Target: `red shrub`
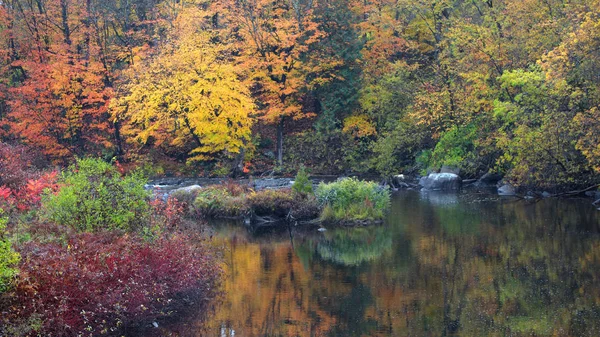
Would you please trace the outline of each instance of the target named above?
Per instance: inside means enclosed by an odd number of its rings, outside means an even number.
[[[135,236],[119,236],[105,233],[101,234],[80,234],[69,240],[66,247],[55,244],[42,244],[30,243],[20,249],[22,255],[21,278],[13,299],[17,305],[12,305],[8,320],[18,321],[37,316],[42,318],[42,329],[35,334],[58,336],[90,336],[108,332],[112,334],[121,327],[139,319],[155,318],[174,305],[178,295],[183,293],[210,296],[220,275],[220,269],[215,258],[206,246],[191,244],[189,238],[182,236],[161,239],[148,243]]]
[[[19,188],[13,189],[7,186],[0,186],[0,208],[7,209],[12,209],[15,205],[19,211],[26,211],[40,206],[41,198],[42,194],[47,190],[54,192],[58,191],[59,187],[57,184],[57,172],[48,172],[36,178],[30,179]]]
[[[17,145],[11,145],[1,142],[0,143],[0,185],[4,185],[12,189],[20,189],[29,180],[37,178],[37,170],[34,164],[35,155],[30,150],[23,146]]]
[[[156,198],[149,203],[152,208],[151,219],[151,224],[160,226],[161,228],[174,229],[180,228],[182,222],[183,224],[186,207],[185,203],[176,199],[171,197],[166,202],[159,198]]]

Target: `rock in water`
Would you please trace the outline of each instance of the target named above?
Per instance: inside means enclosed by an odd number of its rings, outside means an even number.
[[[498,194],[502,196],[513,196],[517,195],[516,190],[512,185],[508,184],[505,184],[498,188]]]
[[[455,191],[460,190],[462,184],[462,180],[457,174],[451,173],[433,173],[426,177],[422,177],[419,183],[425,190],[436,191]]]

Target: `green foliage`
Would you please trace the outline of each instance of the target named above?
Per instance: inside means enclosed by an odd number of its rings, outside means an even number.
[[[194,202],[193,206],[198,216],[205,217],[238,217],[247,213],[248,209],[245,200],[245,195],[241,195],[235,196],[223,186],[210,186],[199,191]]]
[[[321,183],[316,190],[316,197],[320,204],[324,207],[321,217],[323,221],[360,221],[381,220],[390,206],[390,193],[388,189],[384,188],[373,182],[360,181],[354,178],[347,178],[329,184]]]
[[[388,177],[410,168],[414,163],[415,157],[417,153],[423,146],[424,134],[421,129],[407,122],[399,121],[392,131],[387,132],[374,143],[373,148],[374,156],[372,160],[374,169],[382,175]]]
[[[292,189],[295,193],[302,195],[308,195],[313,193],[313,188],[312,181],[310,180],[305,167],[302,165],[298,171],[293,184]]]
[[[456,167],[468,174],[475,174],[476,166],[476,158],[474,142],[477,136],[475,124],[473,124],[463,127],[454,126],[443,134],[432,153],[428,163],[428,168],[438,169],[444,166]]]
[[[8,218],[4,216],[4,211],[0,208],[0,293],[6,291],[9,287],[14,277],[17,275],[18,271],[16,267],[20,260],[20,255],[12,249],[10,241],[6,237],[6,226],[8,222]]]
[[[576,145],[584,129],[583,124],[577,119],[575,111],[577,107],[586,104],[581,100],[580,93],[561,81],[552,80],[540,67],[533,67],[528,70],[519,69],[507,72],[499,78],[503,87],[515,97],[508,99],[496,101],[494,105],[495,117],[503,123],[496,144],[502,153],[497,162],[498,168],[508,172],[507,177],[518,185],[548,188],[556,186],[577,186],[593,183],[585,179],[591,177],[592,165]]]
[[[147,181],[141,174],[137,173],[122,176],[113,165],[96,159],[82,159],[77,161],[76,165],[70,167],[62,176],[60,182],[62,186],[58,193],[46,195],[43,200],[43,212],[47,219],[61,225],[66,225],[81,231],[114,230],[131,231],[137,229],[143,225],[148,215],[149,209],[148,199],[151,194],[143,188]]]

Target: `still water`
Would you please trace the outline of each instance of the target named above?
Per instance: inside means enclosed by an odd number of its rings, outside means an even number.
[[[595,336],[600,336],[600,212],[586,200],[546,200],[530,202],[470,192],[461,194],[438,194],[407,191],[394,196],[391,211],[385,224],[367,228],[331,228],[324,232],[296,229],[253,234],[240,225],[221,225],[216,227],[217,242],[223,246],[227,278],[224,282],[222,298],[209,317],[192,318],[174,328],[180,335],[217,336]]]

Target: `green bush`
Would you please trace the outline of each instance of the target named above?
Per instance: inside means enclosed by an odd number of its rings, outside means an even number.
[[[224,186],[210,186],[199,191],[193,205],[195,212],[202,217],[238,217],[242,216],[248,212],[248,208],[245,201],[245,195],[242,194],[235,196]]]
[[[11,281],[16,275],[18,271],[15,267],[20,260],[20,255],[13,250],[9,241],[6,237],[6,227],[8,220],[7,218],[3,216],[4,212],[1,208],[0,211],[0,293],[6,291],[10,285]]]
[[[43,211],[47,219],[58,224],[66,225],[81,231],[114,230],[132,231],[142,226],[148,217],[150,207],[148,201],[150,194],[144,187],[146,180],[140,173],[134,173],[122,176],[113,165],[96,159],[81,159],[64,173],[59,182],[62,186],[58,193],[46,195],[43,200]]]
[[[316,195],[318,202],[322,205],[323,209],[321,216],[323,221],[366,221],[381,220],[390,206],[390,193],[388,189],[384,188],[373,182],[360,181],[354,178],[347,178],[339,181],[327,184],[321,182],[316,191]]]
[[[454,126],[443,134],[432,153],[428,163],[430,168],[437,170],[444,166],[459,168],[468,175],[472,175],[476,173],[476,151],[475,142],[477,138],[477,129],[474,123],[463,127]]]
[[[303,164],[298,171],[293,184],[292,189],[295,193],[302,195],[308,195],[313,194],[313,187],[312,182],[309,177]]]

